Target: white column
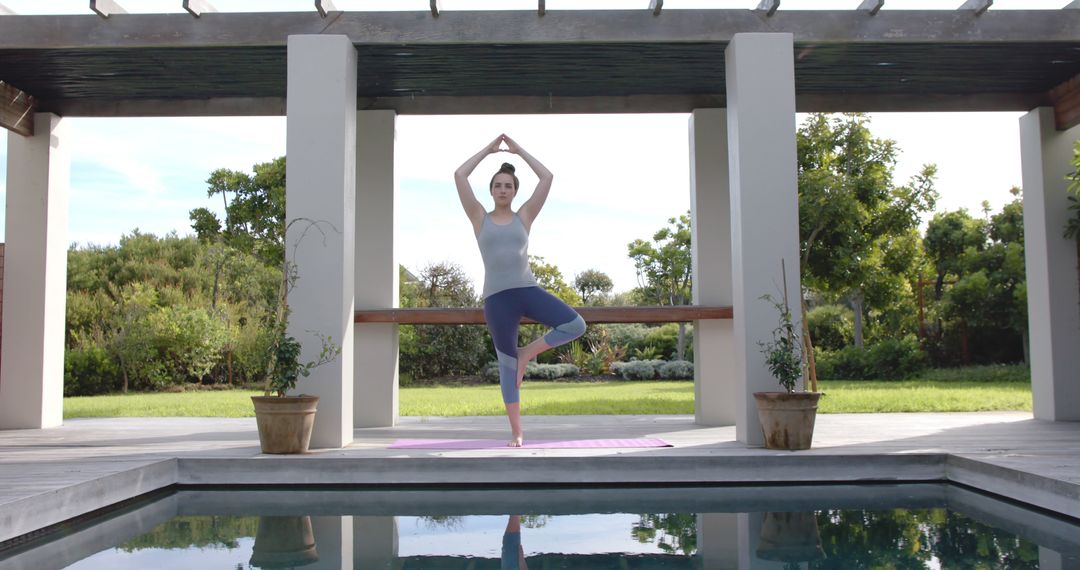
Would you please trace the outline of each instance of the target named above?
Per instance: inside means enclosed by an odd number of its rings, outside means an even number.
[[[1072,172],[1073,142],[1080,137],[1080,126],[1061,132],[1055,130],[1053,108],[1043,107],[1034,110],[1020,118],[1026,272],[1030,338],[1031,375],[1034,416],[1038,419],[1054,421],[1080,421],[1080,294],[1078,290],[1078,250],[1076,242],[1062,237],[1069,216],[1066,175]]]
[[[731,216],[729,190],[727,114],[726,109],[698,109],[693,111],[689,120],[693,293],[693,303],[697,305],[730,306],[732,302]],[[700,320],[694,322],[695,421],[698,425],[735,425],[737,416],[736,378],[730,365],[733,358],[734,336],[732,320]]]
[[[398,556],[399,534],[397,516],[353,516],[354,542],[354,565],[357,570],[374,569],[388,569],[396,567],[395,562]]]
[[[394,163],[395,111],[357,111],[356,188],[355,304],[357,309],[384,309],[399,307],[399,270],[394,248],[396,204],[396,181]],[[396,424],[398,417],[398,324],[362,323],[354,326],[354,427],[389,427]]]
[[[708,513],[697,515],[697,542],[698,554],[701,559],[701,568],[720,570],[734,570],[739,568],[738,515],[734,513]]]
[[[780,388],[767,369],[758,344],[770,338],[778,317],[777,310],[759,297],[769,293],[775,298],[782,297],[781,260],[787,265],[787,293],[796,307],[800,295],[795,101],[793,59],[793,36],[789,33],[748,33],[735,35],[726,50],[729,157],[732,229],[734,357],[730,365],[736,378],[736,439],[748,445],[763,445],[763,437],[752,395],[756,391],[776,391]],[[796,309],[796,331],[801,326]]]
[[[341,354],[333,362],[315,369],[310,377],[301,379],[296,392],[320,396],[311,443],[312,447],[340,448],[352,441],[353,411],[354,212],[356,140],[356,87],[357,55],[349,38],[338,35],[297,35],[288,37],[287,131],[287,173],[286,218],[291,225],[286,234],[287,255],[296,263],[299,278],[289,297],[292,312],[288,332],[303,343],[303,361],[317,360],[321,347],[311,330],[326,335],[341,347]]]
[[[316,551],[318,555],[318,561],[304,566],[305,570],[352,570],[354,566],[353,539],[353,517],[347,516],[313,516],[311,519]]]
[[[49,113],[37,113],[34,118],[34,137],[8,134],[6,199],[6,232],[2,350],[0,369],[0,429],[56,427],[63,423],[63,375],[66,293],[68,193],[70,178],[70,155],[65,141],[68,129],[60,117]]]

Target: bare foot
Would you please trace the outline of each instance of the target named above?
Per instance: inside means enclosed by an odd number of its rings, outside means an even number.
[[[515,435],[507,444],[508,447],[523,447],[523,435]]]

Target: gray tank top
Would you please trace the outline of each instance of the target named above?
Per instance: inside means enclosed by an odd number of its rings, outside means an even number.
[[[528,260],[528,232],[515,212],[512,221],[504,225],[497,224],[491,220],[490,213],[486,213],[477,240],[485,268],[485,279],[483,291],[484,298],[507,289],[532,286],[538,286],[537,282],[529,267]]]

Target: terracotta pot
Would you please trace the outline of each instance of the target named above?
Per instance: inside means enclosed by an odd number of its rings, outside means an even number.
[[[310,564],[319,560],[311,523],[310,516],[276,517],[260,517],[250,564],[259,568],[293,568]]]
[[[811,448],[818,401],[822,393],[814,392],[757,392],[753,394],[758,408],[758,413],[765,440],[765,447],[769,449],[800,450]]]
[[[262,452],[268,454],[289,454],[306,453],[309,447],[316,409],[319,396],[253,396],[252,400],[255,408],[256,418]]]
[[[764,517],[757,549],[755,554],[759,559],[788,562],[798,562],[818,560],[824,557],[816,516],[814,512],[766,512]]]

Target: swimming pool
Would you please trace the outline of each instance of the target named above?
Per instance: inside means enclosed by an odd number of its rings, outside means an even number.
[[[950,484],[743,486],[662,488],[640,487],[568,489],[546,488],[482,490],[445,488],[394,490],[352,489],[179,489],[65,528],[0,553],[0,568],[43,570],[52,568],[93,569],[158,568],[423,568],[454,569],[513,568],[777,568],[1072,568],[1080,566],[1080,526],[1071,521]]]

